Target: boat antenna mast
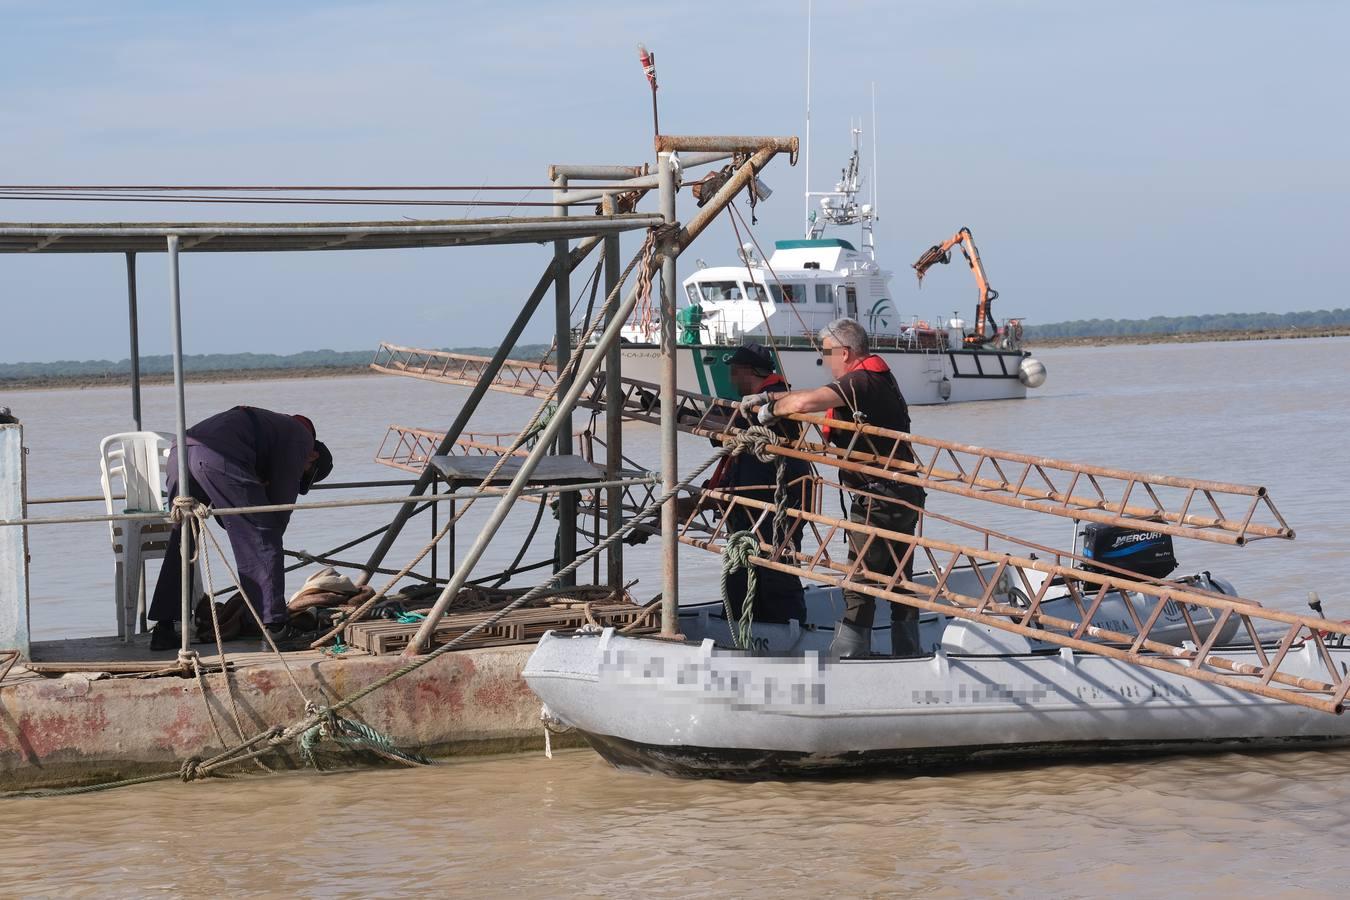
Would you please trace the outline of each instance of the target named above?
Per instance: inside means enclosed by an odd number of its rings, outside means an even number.
[[[808,0],[807,22],[806,69],[805,124],[805,138],[802,156],[805,182],[804,197],[804,213],[807,237],[810,237],[814,227],[815,215],[812,209],[810,154],[811,138],[811,97],[812,1]]]
[[[807,236],[810,240],[820,238],[827,225],[842,226],[860,225],[862,230],[862,249],[868,259],[875,261],[873,230],[875,211],[871,203],[858,203],[858,195],[861,190],[860,140],[863,130],[855,125],[851,127],[852,143],[852,152],[847,165],[841,172],[841,176],[833,191],[823,192],[807,192],[808,206],[813,198],[819,198],[820,214],[809,213]]]

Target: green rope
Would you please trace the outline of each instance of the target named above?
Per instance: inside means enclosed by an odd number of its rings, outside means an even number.
[[[300,734],[297,740],[299,752],[303,759],[317,771],[322,771],[316,752],[316,746],[325,738],[350,749],[369,750],[384,758],[409,765],[428,766],[432,763],[423,756],[398,749],[388,736],[362,723],[347,719],[330,712],[323,719]]]
[[[752,530],[743,530],[728,535],[722,554],[723,562],[721,580],[722,599],[728,624],[737,648],[748,649],[751,645],[754,606],[757,588],[757,570],[750,562],[750,558],[759,554],[759,540]],[[738,621],[735,617],[732,609],[729,587],[729,576],[740,569],[746,570],[746,589]]]

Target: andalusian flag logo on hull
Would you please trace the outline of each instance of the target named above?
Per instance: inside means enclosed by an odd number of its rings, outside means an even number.
[[[893,310],[888,299],[881,299],[874,304],[868,314],[868,331],[874,331],[880,329],[885,329],[889,327],[888,316],[892,314]]]

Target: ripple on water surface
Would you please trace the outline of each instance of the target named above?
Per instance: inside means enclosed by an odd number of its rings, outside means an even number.
[[[550,760],[534,755],[463,762],[426,769],[251,778],[191,785],[169,784],[82,797],[12,801],[0,826],[0,880],[28,891],[111,894],[180,893],[216,884],[233,894],[370,895],[462,891],[485,895],[800,896],[924,891],[947,895],[1205,894],[1297,890],[1330,896],[1344,887],[1338,862],[1350,835],[1345,807],[1350,779],[1350,752],[1218,756],[1020,767],[862,781],[733,783],[681,780],[615,771],[588,751],[567,751]]]

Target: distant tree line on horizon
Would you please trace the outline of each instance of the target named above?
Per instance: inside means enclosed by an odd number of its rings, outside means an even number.
[[[1146,319],[1093,319],[1025,326],[1025,333],[1028,339],[1046,338],[1099,337],[1227,331],[1255,331],[1350,326],[1350,308],[1284,313],[1232,313],[1167,317],[1157,316]]]
[[[290,354],[264,354],[252,353],[184,355],[185,372],[192,373],[268,370],[341,368],[365,367],[374,359],[374,350],[341,351],[325,349]],[[92,378],[129,376],[130,360],[102,360],[0,363],[0,381],[9,381],[51,378]],[[144,376],[173,373],[172,357],[168,355],[141,356],[140,370]],[[527,358],[538,358],[550,349],[547,344],[518,346],[517,355]],[[496,351],[495,347],[456,348],[455,352],[488,356]]]
[[[1157,316],[1146,319],[1092,319],[1025,326],[1027,339],[1122,336],[1225,331],[1257,331],[1350,326],[1350,308],[1283,313],[1234,313],[1168,317]],[[340,351],[325,349],[283,355],[250,353],[185,355],[185,371],[192,373],[264,370],[343,368],[364,367],[375,357],[372,350]],[[130,360],[104,360],[0,363],[0,382],[49,378],[89,378],[129,376]],[[167,355],[154,355],[141,358],[141,373],[148,375],[172,373],[172,358]],[[539,359],[552,349],[547,344],[519,345],[513,355],[524,359]],[[455,352],[486,356],[496,352],[496,347],[453,348]]]

